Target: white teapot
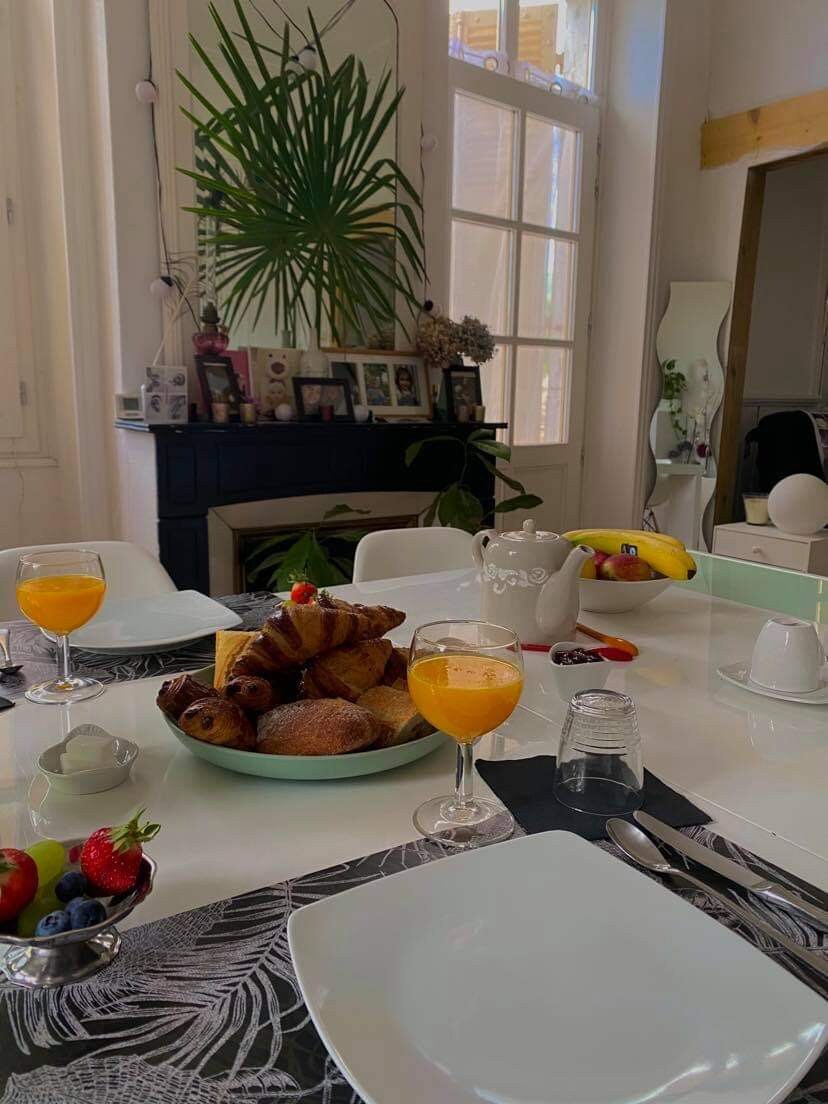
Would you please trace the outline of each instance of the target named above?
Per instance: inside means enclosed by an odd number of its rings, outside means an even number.
[[[475,534],[472,549],[474,560],[482,575],[482,619],[511,628],[523,643],[552,643],[573,639],[579,614],[579,579],[582,565],[593,553],[583,545],[575,546],[558,534],[536,529],[534,521],[530,519],[524,522],[521,530],[501,533],[490,529]]]

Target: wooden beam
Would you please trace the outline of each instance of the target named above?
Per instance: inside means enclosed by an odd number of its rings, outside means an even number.
[[[812,148],[828,141],[828,89],[768,104],[743,112],[707,121],[703,124],[701,132],[701,168],[705,169],[732,163],[747,155],[760,150]]]

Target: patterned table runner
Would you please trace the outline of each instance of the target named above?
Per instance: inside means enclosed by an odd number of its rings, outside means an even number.
[[[212,663],[214,658],[213,635],[176,650],[138,655],[118,655],[97,653],[81,649],[71,650],[76,673],[97,678],[104,683],[127,681],[190,670]],[[36,626],[24,620],[0,624],[10,629],[13,662],[25,664],[20,674],[0,680],[0,695],[14,700],[22,697],[28,686],[55,676],[56,662],[54,646],[45,638]],[[244,623],[239,628],[250,629],[258,628],[277,600],[274,594],[264,591],[216,599],[241,616]]]
[[[0,982],[0,1101],[4,1104],[239,1104],[305,1101],[314,1104],[359,1104],[359,1100],[327,1053],[307,1013],[294,974],[287,939],[287,919],[293,910],[319,899],[442,857],[442,847],[418,841],[130,930],[118,959],[98,976],[65,988],[30,992]],[[828,1104],[828,1055],[824,1055],[788,1099],[788,1104]],[[686,833],[795,887],[803,886],[703,828],[691,828]],[[821,947],[825,938],[781,911],[751,900],[749,905],[810,946]],[[828,997],[803,969],[760,934],[740,928],[749,939]],[[681,891],[725,925],[737,927],[739,922],[696,892]],[[596,844],[618,856],[611,844]]]

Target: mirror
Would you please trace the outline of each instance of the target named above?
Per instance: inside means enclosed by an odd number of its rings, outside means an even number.
[[[388,0],[262,0],[255,4],[244,4],[244,12],[271,72],[279,72],[283,30],[287,19],[290,24],[291,53],[299,54],[300,62],[307,63],[300,50],[312,39],[310,9],[332,69],[354,54],[363,65],[372,88],[386,72],[391,74],[386,99],[394,95],[398,86],[398,24]],[[278,318],[271,290],[257,319],[257,309],[250,309],[232,325],[233,347],[258,346],[269,347],[293,343],[294,333],[284,342],[285,332],[300,328],[300,340],[304,326],[294,318]],[[219,35],[209,9],[214,5],[227,28],[238,28],[239,20],[233,0],[187,0],[188,31],[206,51],[221,75],[228,73],[227,63],[219,47]],[[208,242],[215,229],[215,219],[201,218],[195,238],[202,301],[215,301],[222,315],[222,295],[216,273],[216,246]],[[189,53],[189,78],[196,89],[208,91],[212,101],[222,109],[228,102],[200,54],[191,45]],[[397,158],[396,131],[392,123],[373,153],[376,157]],[[376,347],[394,346],[394,323],[390,320],[387,327],[376,330]],[[212,153],[197,142],[193,151],[196,171]],[[240,37],[237,43],[254,71],[256,62]],[[342,326],[345,344],[357,344],[346,325]],[[320,337],[323,343],[330,338],[323,325]],[[200,191],[198,201],[204,203],[210,197]],[[193,113],[202,118],[197,102]]]
[[[647,503],[648,520],[659,529],[682,540],[688,548],[704,549],[710,545],[705,538],[705,514],[715,492],[717,470],[715,420],[724,396],[724,373],[718,351],[718,335],[730,305],[731,283],[723,282],[677,282],[670,285],[670,302],[658,328],[656,349],[662,375],[662,395],[650,426],[650,444],[657,471],[656,483]]]

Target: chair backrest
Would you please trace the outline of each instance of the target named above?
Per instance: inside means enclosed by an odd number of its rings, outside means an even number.
[[[107,600],[146,597],[176,591],[175,585],[160,563],[148,551],[133,543],[116,541],[80,541],[76,542],[15,548],[0,550],[0,620],[13,620],[21,617],[15,597],[15,580],[19,556],[27,552],[83,548],[98,552],[102,561],[107,582]]]
[[[353,582],[362,582],[464,568],[473,566],[471,547],[473,538],[468,532],[453,528],[437,526],[380,530],[369,533],[357,545],[354,564]]]

